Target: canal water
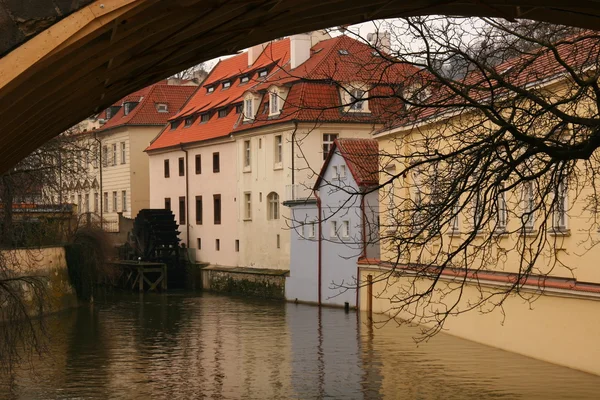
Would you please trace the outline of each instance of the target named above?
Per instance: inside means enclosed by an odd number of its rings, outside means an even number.
[[[373,330],[353,312],[347,314],[342,310],[228,297],[208,294],[171,294],[164,295],[117,295],[96,301],[93,306],[86,306],[51,318],[49,328],[52,340],[46,356],[17,371],[13,379],[0,378],[0,398],[17,399],[364,399],[599,399],[600,377],[557,366],[441,334],[418,346],[412,341],[418,330],[391,324]]]

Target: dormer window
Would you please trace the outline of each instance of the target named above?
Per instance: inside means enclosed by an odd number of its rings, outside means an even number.
[[[187,116],[184,120],[184,127],[188,127],[192,125],[194,120],[194,117],[192,116],[188,117]]]
[[[361,99],[364,97],[365,93],[363,90],[357,89],[352,89],[350,92],[352,99],[352,103],[350,106],[350,110],[355,111],[363,111],[365,107],[365,101]]]
[[[213,90],[215,89],[214,86],[209,86],[205,89],[207,90],[207,94],[209,94],[215,91]]]
[[[340,55],[347,55],[349,54],[348,50],[344,49],[339,49],[338,51]]]
[[[218,118],[222,118],[226,117],[228,113],[228,109],[227,108],[223,108],[219,110],[218,111]]]
[[[139,103],[135,102],[125,102],[123,106],[124,108],[124,114],[125,116],[129,114],[137,105]]]
[[[205,113],[200,115],[200,123],[204,123],[208,122],[210,118],[210,114],[209,113]]]
[[[275,115],[280,113],[279,100],[279,96],[277,92],[273,90],[270,94],[269,102],[270,106],[270,115]]]
[[[240,83],[245,83],[249,82],[249,77],[248,75],[244,75],[240,77]]]
[[[261,78],[266,77],[268,73],[268,70],[266,69],[262,69],[258,71],[258,77]]]
[[[253,119],[254,117],[253,104],[253,99],[254,98],[250,97],[245,99],[244,104],[244,119]]]
[[[106,119],[109,120],[112,116],[112,111],[110,107],[106,109]]]
[[[236,114],[238,114],[242,113],[243,109],[243,104],[238,104],[237,106],[236,104],[235,110]]]
[[[231,85],[231,81],[224,81],[222,84],[222,88],[225,89],[229,88]]]
[[[175,130],[179,125],[181,121],[179,120],[174,120],[176,121],[171,121],[170,126],[170,128],[171,130]]]
[[[168,111],[168,105],[165,103],[157,103],[156,106],[157,112],[162,113],[167,113]]]

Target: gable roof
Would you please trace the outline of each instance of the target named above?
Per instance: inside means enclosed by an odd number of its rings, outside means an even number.
[[[197,88],[196,86],[184,85],[175,85],[167,84],[165,80],[144,88],[130,94],[113,104],[113,107],[120,107],[116,113],[103,125],[95,131],[105,131],[110,129],[127,125],[145,125],[162,126],[167,123],[168,119],[176,114],[191,96]],[[138,102],[137,106],[125,116],[123,105],[129,102]],[[168,112],[158,112],[157,107],[158,103],[167,105]],[[106,109],[97,117],[106,119]]]
[[[379,181],[379,161],[378,142],[373,139],[340,138],[335,140],[326,160],[323,164],[320,172],[314,186],[314,190],[318,190],[325,173],[334,154],[339,154],[343,158],[359,188],[366,188],[378,185]]]
[[[369,100],[370,113],[351,113],[343,111],[338,83],[360,82],[374,84],[371,94],[376,96],[393,90],[391,86],[401,84],[405,77],[416,72],[417,68],[401,63],[391,63],[384,58],[374,54],[371,46],[343,35],[321,41],[312,47],[309,59],[292,70],[290,62],[290,38],[278,40],[268,44],[253,65],[248,66],[248,56],[245,52],[220,61],[213,69],[203,84],[186,105],[171,121],[179,122],[190,116],[196,117],[208,113],[208,121],[202,122],[196,120],[187,128],[180,122],[178,126],[166,127],[147,149],[149,151],[223,137],[249,129],[290,121],[300,121],[378,123],[398,105],[397,99],[393,104],[387,99]],[[279,115],[274,117],[265,112],[268,101],[267,89],[273,85],[289,87],[289,92]],[[236,113],[232,106],[242,104],[244,94],[249,91],[258,94],[261,98],[255,119],[251,122],[243,121],[243,115]],[[257,78],[257,71],[268,67],[269,75],[264,78]],[[219,119],[217,111],[227,107],[227,116]],[[221,83],[226,80],[231,80],[230,88],[223,88]],[[249,75],[249,82],[241,83],[239,77]],[[215,87],[212,93],[206,92],[209,86]]]

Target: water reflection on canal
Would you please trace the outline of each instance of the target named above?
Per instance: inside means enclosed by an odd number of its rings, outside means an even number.
[[[85,307],[54,317],[51,326],[53,338],[49,356],[34,363],[34,371],[21,370],[11,384],[0,379],[0,398],[37,399],[197,399],[380,399],[528,399],[599,398],[600,377],[537,361],[442,334],[417,347],[411,337],[417,333],[412,328],[389,326],[374,330],[358,320],[355,313],[346,314],[341,310],[290,304],[282,304],[212,295],[169,294],[140,297],[134,295],[116,296],[96,301],[95,307]]]

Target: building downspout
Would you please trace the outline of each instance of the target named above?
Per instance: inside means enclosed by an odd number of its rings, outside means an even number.
[[[185,218],[186,226],[186,245],[189,249],[190,237],[190,225],[189,220],[190,216],[189,209],[189,176],[188,155],[188,151],[184,149],[183,143],[180,143],[181,150],[185,153],[185,202],[186,220]]]
[[[318,217],[318,303],[320,307],[322,300],[322,209],[321,200],[317,190],[315,189],[313,192],[315,196],[317,201]]]
[[[103,188],[103,174],[102,170],[103,166],[102,153],[102,147],[101,140],[97,138],[97,134],[98,133],[94,132],[94,138],[98,145],[98,161],[99,175],[100,183],[99,181],[100,191],[99,195],[100,199],[100,218],[102,228],[103,226],[103,212],[104,206],[103,201],[104,197]]]
[[[360,203],[361,211],[361,216],[362,222],[361,220],[362,230],[362,256],[358,258],[367,258],[367,246],[366,223],[365,198],[365,193],[361,193],[361,205]],[[359,299],[360,277],[360,268],[357,263],[357,275],[356,300],[356,309],[359,310]]]
[[[293,192],[293,186],[295,183],[295,154],[294,147],[297,129],[298,129],[298,122],[293,120],[294,124],[294,131],[292,132],[291,147],[291,174],[292,194]]]

